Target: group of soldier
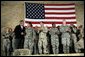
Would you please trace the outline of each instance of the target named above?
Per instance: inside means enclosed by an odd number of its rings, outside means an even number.
[[[53,54],[57,54],[61,51],[59,51],[60,45],[60,41],[61,39],[61,43],[63,47],[63,53],[70,53],[70,49],[71,50],[74,49],[76,53],[80,52],[80,49],[84,49],[84,27],[83,29],[82,25],[78,27],[74,26],[74,25],[72,22],[69,27],[66,23],[66,20],[63,20],[63,24],[60,26],[56,27],[56,24],[54,23],[52,23],[52,28],[48,29],[46,26],[45,27],[43,22],[40,22],[40,26],[41,25],[39,29],[37,26],[34,28],[33,29],[32,24],[33,23],[29,22],[26,29],[24,26],[24,22],[25,21],[21,20],[19,25],[17,25],[13,31],[11,28],[7,28],[5,33],[2,35],[3,41],[3,45],[6,57],[7,56],[8,56],[12,54],[12,51],[13,53],[15,49],[29,49],[31,54],[44,54],[42,53],[46,54],[50,54],[50,51],[52,48]],[[74,47],[73,49],[73,45],[74,43]],[[50,47],[51,45],[51,49]],[[70,48],[71,46],[71,49]]]

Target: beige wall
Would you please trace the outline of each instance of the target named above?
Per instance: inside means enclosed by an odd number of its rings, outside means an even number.
[[[71,2],[65,1],[2,1],[1,4],[1,32],[3,32],[6,27],[8,27],[15,28],[15,27],[18,23],[19,21],[23,19],[24,21],[24,13],[25,15],[24,8],[24,2],[37,3],[42,3],[47,4],[45,3],[52,4],[60,4],[65,3],[63,4],[69,3],[73,3],[74,2],[76,5],[75,10],[76,8],[76,14],[78,27],[80,24],[84,24],[84,2],[82,1],[83,2],[80,1],[76,2],[78,1],[69,1]]]

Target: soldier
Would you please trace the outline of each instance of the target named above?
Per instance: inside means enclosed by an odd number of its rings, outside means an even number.
[[[77,46],[75,46],[77,54],[79,52],[81,52],[80,49],[84,49],[84,29],[81,24],[78,29],[80,30],[80,34],[77,36],[81,39],[75,44]]]
[[[44,54],[48,53],[47,48],[47,36],[46,35],[48,30],[47,27],[44,27],[44,23],[42,22],[40,22],[41,27],[38,29],[39,37],[38,47],[39,49],[39,54],[42,54],[42,44],[44,49]]]
[[[84,34],[83,30],[84,32],[83,28],[84,29],[82,25],[81,24],[78,28],[78,29],[80,32],[78,36],[80,40],[82,36],[82,34]]]
[[[28,24],[28,29],[27,27],[25,31],[26,33],[25,37],[24,48],[26,49],[30,49],[31,55],[33,52],[34,43],[35,37],[35,32],[33,28],[32,29],[32,25],[30,21]]]
[[[11,33],[12,35],[12,44],[11,42],[12,48],[12,54],[14,52],[15,48],[15,37],[14,30],[13,28]]]
[[[63,50],[61,40],[62,40],[61,37],[60,26],[57,26],[59,33],[58,35],[59,39],[59,53],[63,53]]]
[[[70,40],[70,33],[69,35],[70,31],[70,27],[67,25],[66,24],[66,20],[63,20],[63,25],[60,26],[60,32],[63,34],[61,36],[62,38],[63,50],[64,53],[69,53]]]
[[[74,45],[74,51],[75,49],[75,45],[76,47],[75,43],[76,45],[77,39],[76,34],[77,30],[76,26],[73,25],[73,23],[70,24],[71,34],[71,45],[73,50],[72,41]]]
[[[13,49],[13,42],[14,34],[11,27],[10,29],[9,27],[10,38],[9,38],[11,43],[10,44],[10,55],[12,55]]]
[[[49,33],[51,36],[51,43],[53,51],[54,54],[59,53],[59,40],[58,36],[59,32],[57,28],[56,27],[55,23],[52,23],[52,27],[49,31]]]
[[[38,54],[39,53],[38,50],[38,45],[39,35],[38,30],[38,26],[35,26],[35,31],[36,35],[35,38],[36,38],[34,42],[35,42],[34,45],[34,54]]]
[[[5,53],[6,56],[10,56],[10,52],[11,44],[10,38],[12,37],[9,31],[9,28],[7,28],[6,31],[2,37],[3,39],[3,46]]]

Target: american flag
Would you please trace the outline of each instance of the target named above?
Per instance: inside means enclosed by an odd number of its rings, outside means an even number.
[[[69,25],[71,24],[69,23],[74,23],[74,25],[77,25],[75,13],[75,4],[74,3],[68,4],[45,4],[31,3],[27,3],[26,1],[25,6],[25,26],[27,26],[27,23],[30,22],[31,22],[34,28],[35,28],[35,26],[41,27],[40,26],[40,22],[43,21],[44,22],[44,26],[47,26],[48,28],[48,29],[52,27],[52,23],[55,23],[56,25],[56,27],[62,25],[62,22],[64,18],[66,20],[66,24]]]

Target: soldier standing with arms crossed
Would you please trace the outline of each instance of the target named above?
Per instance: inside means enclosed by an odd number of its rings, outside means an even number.
[[[36,34],[35,38],[36,38],[34,42],[35,42],[34,45],[34,54],[38,54],[39,53],[38,49],[38,45],[39,35],[38,30],[38,26],[35,26],[35,34]]]
[[[30,49],[31,55],[33,52],[34,42],[36,35],[35,37],[35,32],[33,28],[32,29],[32,25],[30,21],[28,24],[28,29],[27,27],[25,31],[26,33],[25,37],[24,48],[26,49]]]
[[[11,48],[12,48],[10,39],[13,37],[11,31],[8,31],[11,29],[7,28],[6,31],[2,37],[3,39],[3,46],[5,53],[6,56],[10,56],[11,54]]]
[[[47,48],[47,36],[46,35],[48,30],[47,27],[44,27],[44,23],[42,22],[40,22],[41,27],[40,27],[38,31],[39,35],[39,42],[38,42],[39,54],[42,54],[42,44],[44,49],[44,54],[48,53]]]
[[[76,45],[77,39],[76,34],[77,30],[76,26],[73,25],[73,23],[70,24],[71,34],[71,46],[73,51],[73,47],[72,42],[74,45],[74,50],[76,50],[75,45],[76,47],[75,43]]]
[[[51,43],[53,51],[54,54],[59,53],[59,37],[58,36],[59,32],[57,28],[56,27],[55,23],[52,23],[52,27],[49,31],[49,33],[51,36]]]
[[[70,40],[70,34],[69,34],[71,31],[69,26],[67,25],[66,24],[66,20],[63,20],[63,25],[60,26],[60,32],[62,33],[61,38],[62,38],[63,50],[64,53],[69,53]]]

